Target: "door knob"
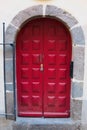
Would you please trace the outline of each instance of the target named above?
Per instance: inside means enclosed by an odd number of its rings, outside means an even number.
[[[40,71],[43,71],[44,70],[43,65],[44,64],[40,64]]]

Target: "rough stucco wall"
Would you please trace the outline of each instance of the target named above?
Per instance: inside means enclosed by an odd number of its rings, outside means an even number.
[[[1,35],[0,40],[1,43],[2,41],[2,23],[5,22],[6,24],[6,28],[10,22],[13,18],[19,11],[27,8],[34,5],[43,4],[45,9],[45,6],[46,4],[55,5],[59,7],[60,8],[64,9],[68,12],[72,14],[79,22],[83,28],[85,33],[86,35],[87,33],[87,17],[85,17],[86,15],[87,9],[86,4],[87,6],[87,0],[79,0],[79,4],[78,5],[78,1],[74,0],[65,0],[67,1],[61,0],[49,0],[46,2],[43,0],[22,0],[22,3],[21,0],[17,1],[19,0],[11,1],[13,0],[8,0],[8,4],[7,5],[6,0],[0,0],[0,37]],[[1,73],[0,78],[1,83],[0,90],[0,99],[3,99],[1,100],[0,101],[0,106],[3,106],[1,107],[0,108],[0,113],[4,112],[4,99],[3,101],[4,97],[3,84],[3,74],[2,69],[3,71],[2,64],[3,64],[2,60],[0,61],[1,62],[0,67],[0,75]],[[83,113],[83,118],[82,118],[84,121],[84,113],[86,116],[86,112],[85,114],[84,111],[86,104],[85,106],[85,101],[87,94],[85,90],[86,88],[87,81],[87,77],[85,76],[85,79],[84,88],[83,92],[85,93],[84,98],[84,102],[83,106],[84,104]],[[1,51],[0,60],[1,58],[2,59],[2,53]],[[86,69],[85,70],[85,75],[86,75],[87,71]],[[87,69],[86,65],[87,61],[85,64],[85,68]],[[86,48],[86,53],[87,51],[87,46]],[[0,48],[1,50],[3,49],[1,48]],[[86,60],[86,55],[85,58]]]

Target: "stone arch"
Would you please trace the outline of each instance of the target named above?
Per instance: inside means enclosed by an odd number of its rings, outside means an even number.
[[[84,50],[85,40],[82,28],[79,24],[79,22],[70,14],[64,10],[55,6],[51,5],[47,5],[45,9],[45,13],[43,16],[43,5],[36,5],[38,6],[33,6],[19,12],[13,19],[9,25],[6,30],[6,35],[5,39],[6,43],[15,43],[17,33],[20,31],[22,25],[27,21],[35,17],[43,17],[47,16],[49,17],[53,17],[57,19],[62,21],[68,28],[70,32],[72,40],[73,51],[74,69],[74,79],[78,80],[78,82],[76,81],[72,82],[72,97],[75,98],[81,97],[83,93],[82,92],[83,83],[84,75]],[[82,109],[81,110],[82,104],[82,100],[71,100],[71,117],[74,119],[81,119],[81,115]],[[76,103],[78,108],[72,107],[75,106],[76,106]],[[80,80],[82,81],[80,84]],[[79,93],[78,95],[76,94]],[[10,71],[12,71],[11,69]]]
[[[72,40],[76,45],[76,43],[79,44],[83,44],[85,43],[84,36],[82,29],[80,25],[78,25],[78,21],[70,14],[64,10],[55,6],[49,5],[47,5],[45,11],[45,16],[49,16],[54,17],[57,19],[59,19],[66,24],[66,25],[69,29],[71,33],[72,39]],[[34,17],[39,17],[39,16],[43,17],[44,16],[43,13],[43,5],[36,5],[38,6],[33,6],[19,12],[13,19],[9,25],[6,30],[6,42],[15,42],[15,38],[17,33],[20,29],[21,25],[28,20]]]

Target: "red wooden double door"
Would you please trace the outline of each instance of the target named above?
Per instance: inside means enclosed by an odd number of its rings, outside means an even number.
[[[30,21],[25,25],[24,26],[18,34],[16,42],[16,62],[17,82],[17,94],[18,110],[18,114],[19,116],[23,116],[42,117],[40,116],[47,117],[69,117],[70,105],[70,72],[71,52],[71,42],[69,33],[64,25],[60,22],[50,18],[42,18],[38,19],[35,19]]]

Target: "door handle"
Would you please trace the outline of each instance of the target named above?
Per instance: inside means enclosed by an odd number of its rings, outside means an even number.
[[[44,62],[43,61],[43,54],[40,54],[40,63]]]
[[[71,61],[70,66],[70,77],[73,78],[73,69],[74,63],[75,62]]]
[[[40,64],[40,71],[43,71],[44,69],[43,64]]]

